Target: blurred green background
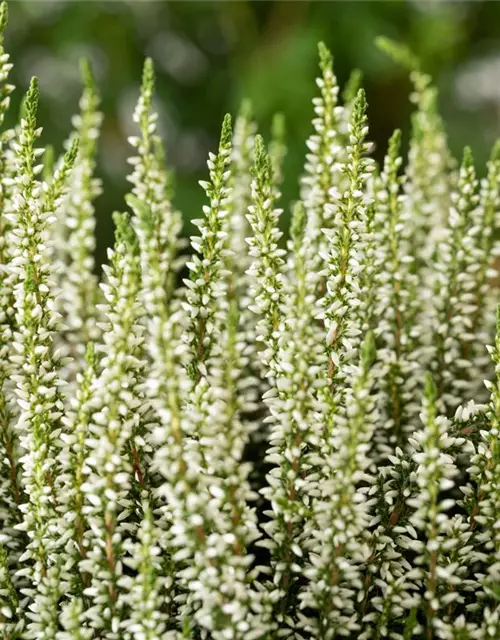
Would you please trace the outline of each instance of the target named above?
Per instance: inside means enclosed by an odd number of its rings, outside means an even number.
[[[161,133],[166,143],[169,163],[176,169],[176,203],[187,221],[199,215],[204,196],[196,181],[204,177],[207,152],[215,148],[222,118],[226,110],[236,114],[242,98],[250,98],[262,132],[268,136],[272,115],[280,110],[286,117],[289,152],[285,164],[286,178],[283,188],[285,206],[298,195],[297,178],[301,170],[312,115],[311,100],[315,92],[318,41],[323,39],[333,52],[340,84],[355,66],[363,71],[376,158],[382,157],[388,136],[396,126],[408,131],[410,109],[408,76],[374,47],[375,36],[383,34],[407,43],[420,58],[440,87],[441,105],[453,151],[458,155],[465,144],[471,144],[478,163],[483,164],[493,140],[500,134],[500,2],[339,1],[335,2],[299,1],[153,2],[137,0],[106,2],[52,0],[30,1],[9,1],[10,19],[5,45],[14,63],[13,82],[24,91],[31,75],[38,74],[41,86],[40,120],[44,128],[43,143],[53,143],[59,151],[70,130],[70,116],[76,112],[80,93],[78,59],[84,55],[92,61],[102,94],[105,118],[99,153],[99,174],[104,184],[104,193],[97,202],[98,219],[99,261],[104,259],[103,249],[111,238],[111,211],[123,208],[123,196],[127,188],[127,138],[134,130],[131,115],[137,98],[143,60],[147,54],[154,59],[157,71],[157,105]],[[13,112],[17,112],[21,93],[16,92]]]

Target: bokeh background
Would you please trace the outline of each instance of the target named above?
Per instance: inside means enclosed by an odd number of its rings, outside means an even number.
[[[104,183],[104,193],[97,202],[99,262],[104,260],[104,248],[111,240],[111,212],[122,207],[127,185],[127,136],[133,132],[132,112],[137,98],[143,60],[147,54],[154,59],[157,72],[157,106],[161,131],[176,178],[176,203],[186,219],[186,233],[191,232],[189,220],[199,216],[204,196],[196,181],[204,177],[207,152],[216,147],[221,120],[226,111],[236,113],[243,97],[250,99],[263,135],[268,135],[273,114],[281,111],[286,117],[288,151],[283,196],[284,206],[298,196],[297,179],[304,161],[305,139],[310,132],[317,63],[317,41],[324,40],[334,53],[337,76],[342,84],[354,67],[362,69],[369,102],[371,133],[377,159],[383,155],[387,138],[396,126],[408,133],[410,108],[408,75],[374,47],[375,36],[384,35],[406,42],[422,60],[424,69],[434,75],[440,90],[441,109],[447,125],[452,150],[458,155],[465,144],[470,144],[481,167],[495,138],[500,135],[500,2],[380,1],[224,1],[169,1],[11,0],[6,47],[15,65],[13,75],[15,86],[25,91],[31,75],[39,75],[41,90],[40,120],[44,128],[43,141],[60,149],[71,128],[70,117],[77,111],[80,88],[78,59],[86,55],[92,62],[100,88],[105,119],[99,153],[98,172]],[[18,111],[21,91],[17,91],[12,114]]]

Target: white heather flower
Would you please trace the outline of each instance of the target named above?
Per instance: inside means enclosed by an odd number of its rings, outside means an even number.
[[[0,133],[0,332],[0,528],[2,535],[0,542],[0,601],[5,603],[5,613],[0,614],[0,634],[8,635],[20,632],[23,622],[21,613],[19,596],[14,586],[16,584],[15,569],[21,548],[20,535],[12,528],[20,519],[19,507],[22,497],[19,463],[20,454],[19,445],[19,435],[14,428],[16,407],[12,392],[12,384],[9,379],[12,368],[9,358],[11,350],[13,330],[15,326],[15,313],[13,289],[18,276],[8,267],[13,257],[13,244],[10,240],[13,226],[5,214],[11,209],[10,201],[12,194],[12,176],[15,170],[12,154],[8,154],[8,143],[14,133],[11,129]],[[7,82],[12,65],[3,47],[3,35],[7,24],[8,14],[6,1],[0,4],[0,125],[4,123],[4,118],[10,104],[10,95],[15,87]]]
[[[186,309],[196,322],[190,324],[186,340],[190,347],[190,372],[193,382],[185,408],[185,418],[194,437],[186,442],[185,473],[187,491],[178,496],[178,507],[173,509],[173,545],[180,550],[174,555],[174,559],[188,565],[178,573],[190,593],[183,616],[191,616],[215,638],[247,638],[249,632],[261,628],[264,617],[255,609],[263,607],[258,593],[251,585],[251,574],[247,575],[252,559],[246,548],[259,536],[254,511],[245,504],[252,497],[247,478],[250,466],[242,463],[243,450],[248,438],[248,432],[239,414],[246,408],[240,383],[243,368],[249,362],[241,352],[243,345],[238,330],[237,301],[233,300],[229,307],[225,295],[228,275],[223,268],[227,252],[225,227],[228,172],[225,168],[229,158],[230,144],[230,120],[225,118],[218,155],[209,161],[211,183],[205,186],[212,205],[205,208],[205,218],[198,223],[202,235],[200,239],[193,239],[193,245],[200,255],[194,255],[190,268],[190,280],[186,282]],[[219,279],[217,291],[211,284]]]
[[[413,260],[409,254],[410,248],[407,213],[401,189],[404,178],[398,175],[402,162],[400,155],[401,132],[397,129],[391,138],[380,177],[375,179],[374,191],[375,207],[375,241],[377,245],[375,259],[377,274],[374,330],[380,342],[379,356],[381,375],[378,385],[381,393],[381,423],[385,427],[375,434],[380,455],[384,456],[393,452],[395,446],[404,446],[408,436],[414,429],[420,405],[415,396],[419,393],[422,372],[415,354],[419,329],[416,321],[420,303],[416,294],[416,279],[412,271]]]
[[[278,246],[281,234],[276,224],[282,211],[274,207],[276,195],[272,188],[270,160],[261,136],[255,136],[255,162],[253,172],[254,178],[252,182],[252,203],[249,207],[247,216],[253,235],[247,239],[250,255],[253,261],[247,273],[252,277],[252,292],[254,302],[251,309],[263,317],[258,326],[258,340],[264,342],[264,350],[260,353],[263,364],[274,376],[278,347],[278,332],[281,320],[280,311],[282,306],[284,281],[283,270],[285,251]]]
[[[494,602],[500,585],[500,305],[497,309],[497,319],[495,343],[490,349],[491,356],[495,367],[495,382],[488,384],[488,388],[491,393],[490,401],[486,414],[488,421],[486,428],[480,431],[480,438],[476,452],[471,461],[472,465],[470,471],[476,487],[475,504],[471,514],[471,526],[479,523],[478,541],[482,542],[486,553],[486,574],[478,577],[488,597]]]
[[[231,149],[231,117],[226,115],[223,122],[219,146],[217,155],[210,153],[208,163],[210,182],[201,181],[200,184],[206,193],[209,203],[203,207],[204,218],[192,221],[199,230],[200,236],[191,237],[191,244],[195,252],[187,266],[189,270],[189,280],[185,282],[187,288],[184,306],[189,319],[189,329],[184,338],[190,346],[191,355],[190,374],[194,381],[199,380],[202,374],[203,365],[209,358],[219,331],[220,315],[227,307],[224,303],[228,287],[224,260],[227,250],[229,192]]]
[[[183,350],[179,335],[183,322],[182,315],[174,298],[174,279],[177,268],[177,252],[180,246],[179,234],[181,229],[180,213],[174,211],[169,197],[169,177],[162,163],[162,146],[156,132],[157,114],[151,110],[154,91],[154,71],[152,61],[147,59],[144,66],[141,93],[134,115],[134,120],[139,126],[141,137],[135,137],[130,140],[138,155],[128,159],[135,169],[128,179],[133,184],[132,193],[126,198],[134,213],[132,222],[138,238],[141,273],[140,296],[146,315],[146,345],[151,361],[145,384],[145,391],[151,399],[163,424],[168,424],[171,419],[170,413],[163,415],[170,398],[177,400],[177,394],[182,392],[182,384],[176,379],[182,376],[179,364]]]
[[[136,572],[134,576],[124,575],[120,578],[120,585],[124,591],[123,598],[130,612],[128,616],[122,623],[122,638],[127,639],[141,638],[145,640],[160,640],[163,636],[168,618],[162,593],[165,587],[163,583],[170,578],[162,574],[164,566],[161,560],[161,547],[158,542],[162,532],[155,524],[152,509],[146,501],[143,506],[143,516],[139,529],[135,545],[128,539],[125,544],[130,557],[123,561]]]
[[[490,343],[495,333],[495,310],[497,302],[497,287],[493,285],[498,271],[496,264],[500,249],[495,230],[498,226],[500,215],[500,141],[493,147],[487,166],[487,174],[480,182],[479,203],[472,213],[473,217],[472,224],[474,228],[470,244],[470,258],[463,277],[468,277],[471,298],[470,303],[470,326],[467,332],[468,336],[461,349],[461,358],[468,363],[463,372],[466,383],[462,382],[457,390],[479,400],[483,399],[482,379],[490,376],[490,361],[484,345]]]
[[[341,631],[353,633],[359,631],[359,625],[356,621],[355,606],[362,591],[361,570],[369,555],[369,548],[367,536],[372,501],[362,487],[373,482],[369,472],[371,462],[369,456],[370,445],[377,418],[377,412],[372,391],[374,380],[375,343],[373,333],[368,333],[362,346],[359,365],[350,365],[352,386],[346,389],[346,413],[335,416],[331,439],[331,455],[323,462],[326,468],[323,474],[326,478],[319,486],[320,497],[313,507],[313,514],[306,529],[311,538],[309,560],[310,564],[304,573],[310,581],[300,595],[302,607],[317,610],[317,617],[311,616],[302,623],[306,630],[325,638],[332,638]]]
[[[147,312],[152,318],[158,314],[161,307],[168,304],[173,294],[174,277],[177,266],[176,255],[179,248],[179,235],[181,228],[181,218],[179,212],[174,211],[169,197],[169,176],[163,164],[163,149],[156,131],[157,114],[152,110],[155,78],[152,60],[148,58],[144,66],[141,94],[134,115],[134,120],[139,127],[141,136],[129,138],[137,154],[129,159],[134,171],[127,179],[133,184],[132,194],[126,199],[134,212],[133,224],[139,239],[142,277],[142,294]]]
[[[14,291],[16,313],[12,360],[14,368],[15,391],[19,408],[19,418],[16,426],[22,451],[22,483],[27,499],[20,507],[23,517],[18,529],[28,532],[30,541],[19,561],[23,567],[18,573],[30,581],[26,592],[32,599],[30,607],[33,614],[25,638],[52,638],[58,624],[58,602],[64,591],[59,542],[57,534],[57,499],[55,488],[58,466],[57,461],[63,404],[60,389],[58,356],[54,351],[54,335],[59,326],[50,287],[50,266],[47,262],[47,228],[52,211],[44,209],[40,200],[40,184],[36,178],[39,168],[35,164],[38,153],[34,146],[41,132],[36,126],[36,115],[38,103],[38,84],[35,77],[31,82],[26,98],[26,116],[22,121],[16,146],[18,175],[16,179],[12,215],[14,248],[10,267],[17,279]],[[66,154],[62,168],[61,189],[75,159],[75,147]],[[56,202],[59,186],[53,192]]]
[[[449,170],[452,163],[450,158],[444,126],[437,107],[437,90],[429,76],[418,70],[412,70],[410,77],[415,88],[410,100],[418,107],[412,117],[412,129],[406,174],[408,179],[405,184],[406,204],[409,212],[408,217],[411,227],[411,239],[412,247],[411,254],[416,258],[416,266],[419,270],[431,256],[439,236],[439,229],[449,208],[450,182]]]
[[[263,596],[253,583],[256,572],[250,569],[253,559],[247,548],[261,535],[258,529],[255,511],[246,503],[255,497],[249,488],[248,477],[250,465],[242,462],[243,451],[248,439],[248,432],[240,417],[239,382],[246,359],[241,356],[241,344],[238,334],[238,318],[236,302],[232,301],[227,320],[227,328],[220,337],[219,347],[207,364],[210,374],[200,379],[190,396],[186,410],[194,431],[199,437],[198,454],[196,458],[187,457],[187,475],[191,480],[191,494],[186,497],[184,522],[174,524],[177,535],[174,545],[191,550],[192,558],[178,575],[185,580],[190,592],[194,619],[216,639],[222,640],[227,637],[249,638],[251,633],[259,631],[264,634],[269,627],[270,613]]]
[[[146,475],[141,458],[142,433],[149,408],[141,388],[144,368],[143,351],[143,330],[139,323],[142,311],[139,298],[139,258],[136,238],[127,214],[115,214],[116,234],[115,249],[109,251],[111,266],[105,267],[107,281],[102,287],[105,299],[103,314],[106,320],[103,327],[103,343],[97,345],[97,353],[102,355],[100,362],[101,371],[94,383],[92,391],[92,412],[86,444],[88,451],[84,471],[86,478],[81,488],[85,496],[84,515],[89,525],[85,535],[88,552],[79,565],[82,574],[89,574],[90,584],[83,592],[90,600],[91,605],[85,614],[87,625],[98,631],[101,638],[120,638],[120,623],[124,616],[123,603],[120,594],[119,580],[123,570],[123,544],[133,524],[126,521],[134,512],[135,504],[143,489]]]
[[[61,616],[61,623],[64,631],[59,631],[57,635],[57,640],[91,640],[93,633],[92,629],[86,628],[82,624],[84,609],[84,603],[82,598],[74,597],[62,607]]]
[[[327,228],[331,230],[335,228],[331,206],[336,201],[332,190],[340,188],[342,181],[341,169],[345,152],[338,138],[340,121],[345,115],[345,109],[337,103],[339,90],[336,77],[333,70],[333,59],[331,53],[324,44],[320,42],[319,49],[321,77],[316,80],[321,95],[313,99],[315,117],[313,121],[314,132],[307,141],[308,152],[301,185],[301,197],[307,213],[306,234],[310,239],[309,271],[310,269],[313,289],[318,297],[324,293],[323,255],[328,249],[328,241],[321,229]]]
[[[247,209],[251,200],[251,168],[256,126],[252,119],[250,103],[244,102],[235,121],[231,153],[231,168],[229,202],[230,209],[229,226],[229,236],[228,241],[232,254],[228,259],[235,272],[233,285],[244,293],[244,286],[247,279],[244,274],[250,263],[248,252],[248,246],[245,240],[248,235],[248,222],[246,218]]]
[[[97,373],[97,362],[94,343],[88,343],[85,358],[85,368],[76,374],[76,391],[62,420],[64,426],[63,445],[60,458],[62,468],[57,484],[61,504],[60,511],[60,535],[67,552],[66,567],[71,570],[71,581],[68,592],[74,597],[81,598],[83,590],[89,583],[89,575],[81,573],[78,564],[87,554],[87,541],[85,534],[88,528],[88,522],[84,510],[85,497],[82,487],[85,479],[84,472],[87,457],[89,453],[87,442],[89,435],[89,425],[93,411],[92,403]],[[75,614],[76,608],[71,606],[71,617]]]
[[[89,63],[84,59],[81,70],[84,88],[80,101],[80,113],[73,118],[74,134],[79,139],[79,148],[74,170],[71,177],[68,193],[62,205],[58,221],[60,235],[55,240],[58,244],[56,252],[61,262],[61,271],[59,278],[61,292],[59,301],[65,325],[67,329],[65,336],[69,353],[75,359],[72,375],[83,365],[86,342],[99,338],[99,332],[96,326],[97,318],[96,306],[99,300],[99,292],[97,278],[94,272],[95,230],[94,207],[93,202],[101,193],[100,181],[94,175],[96,164],[97,142],[103,115],[98,110],[100,100]]]
[[[446,496],[455,485],[458,473],[458,469],[455,463],[455,456],[451,454],[451,448],[462,442],[449,434],[450,424],[446,417],[438,415],[438,391],[432,379],[428,374],[425,385],[422,415],[423,429],[413,434],[411,441],[413,449],[412,457],[417,466],[415,470],[414,481],[417,486],[414,494],[407,500],[407,504],[414,510],[409,520],[411,525],[424,534],[424,540],[416,547],[420,576],[424,589],[422,607],[427,635],[432,636],[438,618],[448,624],[454,619],[451,614],[456,603],[463,602],[459,591],[462,587],[461,559],[459,555],[460,546],[465,546],[470,536],[470,532],[462,516],[453,517],[448,514],[455,501]]]
[[[237,301],[240,319],[240,331],[245,343],[244,348],[248,363],[242,372],[240,383],[246,423],[249,429],[256,430],[251,417],[258,405],[259,394],[267,388],[263,375],[260,359],[258,355],[259,345],[256,339],[256,325],[259,318],[251,310],[252,299],[251,295],[252,285],[251,277],[247,273],[252,261],[246,239],[250,234],[247,211],[251,203],[251,190],[253,154],[256,126],[252,119],[250,103],[246,101],[242,105],[234,125],[231,155],[230,191],[228,198],[229,217],[228,224],[227,253],[225,257],[225,268],[228,272],[228,299]],[[281,157],[282,152],[281,143],[277,141],[278,147],[275,152]],[[276,156],[276,163],[280,161]]]
[[[477,637],[484,640],[497,638],[500,631],[500,606],[497,605],[494,609],[487,607],[485,608],[480,633]]]
[[[210,182],[201,182],[210,202],[204,208],[204,218],[196,222],[202,236],[190,239],[195,252],[188,266],[190,278],[185,280],[186,288],[183,304],[185,319],[181,338],[186,348],[187,372],[190,384],[184,387],[187,397],[182,399],[171,398],[169,410],[174,419],[164,432],[177,454],[174,470],[161,489],[167,498],[169,517],[172,523],[172,544],[176,550],[174,562],[192,561],[198,547],[207,543],[204,528],[207,524],[205,510],[209,505],[201,496],[208,485],[207,474],[210,468],[205,456],[213,418],[211,408],[215,400],[210,387],[213,360],[216,367],[221,364],[216,356],[227,311],[227,278],[223,268],[226,254],[226,234],[228,188],[231,147],[231,119],[226,115],[222,128],[218,154],[210,154],[208,163]],[[181,575],[186,589],[193,592],[194,576],[200,576],[196,570],[193,577],[184,570]],[[164,446],[164,457],[160,464],[164,465],[171,454]],[[193,615],[189,602],[182,616]],[[200,596],[195,594],[193,602],[200,603]],[[199,559],[203,566],[203,553]]]
[[[158,453],[168,453],[168,459],[156,457],[156,462],[151,465],[149,480],[155,487],[163,483],[162,473],[176,485],[174,469],[181,461],[177,447],[182,445],[179,424],[180,400],[188,384],[184,369],[184,358],[186,350],[180,339],[185,317],[175,296],[174,285],[178,262],[177,253],[180,247],[181,216],[172,206],[169,191],[169,176],[163,165],[163,148],[156,132],[157,114],[152,111],[155,78],[152,61],[147,59],[144,66],[141,92],[134,116],[141,135],[129,139],[137,154],[128,160],[134,169],[128,180],[134,185],[127,201],[134,213],[132,223],[138,236],[141,273],[140,297],[146,313],[145,322],[146,326],[145,345],[150,360],[144,381],[144,392],[150,401],[159,423],[156,433],[156,444],[167,443]],[[173,566],[167,538],[163,535],[157,540],[161,548],[161,556],[164,592],[158,590],[158,597],[170,602],[173,589]],[[166,529],[170,526],[169,504],[162,506],[158,497],[149,494],[150,505],[161,528]],[[153,447],[153,431],[148,438],[148,448]]]
[[[470,149],[466,147],[464,154],[456,192],[451,195],[452,203],[444,236],[437,246],[437,255],[434,265],[435,273],[433,287],[433,315],[431,324],[433,352],[432,367],[437,387],[445,409],[455,410],[461,399],[461,380],[468,375],[469,364],[464,355],[471,338],[471,314],[475,312],[474,296],[477,285],[474,273],[476,269],[475,239],[480,230],[474,223],[475,210],[478,204],[477,181]]]
[[[266,421],[270,424],[269,443],[266,459],[273,466],[267,477],[268,486],[260,490],[270,505],[269,521],[262,527],[269,536],[259,544],[270,549],[274,576],[273,583],[269,585],[272,600],[276,602],[274,618],[279,626],[282,637],[293,632],[292,613],[298,602],[289,594],[303,577],[303,567],[307,554],[307,540],[303,534],[310,503],[308,475],[313,470],[307,454],[316,451],[322,428],[317,424],[315,396],[318,370],[315,364],[324,352],[321,343],[316,340],[317,332],[309,319],[314,310],[315,297],[308,286],[307,258],[311,239],[305,234],[306,216],[303,204],[299,202],[295,207],[292,220],[289,263],[287,267],[286,298],[280,311],[284,320],[279,332],[277,361],[273,367],[271,391],[263,396],[271,415]]]
[[[324,297],[318,302],[319,310],[318,317],[324,320],[326,335],[326,348],[329,359],[328,378],[338,394],[341,390],[337,388],[342,380],[344,364],[355,356],[364,322],[360,296],[362,288],[361,273],[366,254],[365,238],[368,207],[372,199],[365,193],[365,187],[373,169],[373,161],[365,156],[371,145],[365,141],[367,132],[366,100],[364,90],[360,89],[357,96],[349,129],[348,159],[342,170],[348,180],[347,188],[337,196],[335,205],[331,205],[334,216],[335,232],[324,230],[326,236],[329,241],[329,248],[326,257],[326,289]]]
[[[21,631],[23,625],[22,618],[22,612],[18,594],[13,582],[11,574],[11,569],[9,565],[9,557],[0,539],[0,600],[1,604],[0,615],[0,632],[7,637]]]

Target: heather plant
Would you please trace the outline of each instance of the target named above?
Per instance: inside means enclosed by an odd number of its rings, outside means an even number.
[[[341,93],[328,49],[320,43],[318,89],[298,202],[294,203],[289,233],[282,230],[280,192],[286,148],[282,115],[275,118],[269,143],[259,134],[248,102],[242,105],[233,129],[230,115],[224,117],[218,150],[209,155],[207,180],[200,184],[207,197],[188,249],[182,235],[182,217],[173,204],[172,182],[153,107],[155,77],[152,60],[146,60],[130,145],[130,189],[123,212],[114,213],[115,239],[100,279],[94,267],[94,201],[102,188],[95,174],[100,122],[98,90],[87,62],[82,64],[83,94],[65,150],[54,162],[39,148],[38,81],[30,81],[18,126],[0,132],[0,636],[5,640],[137,640],[404,639],[483,639],[500,637],[500,310],[496,311],[500,220],[500,144],[495,146],[485,171],[476,168],[470,147],[457,162],[449,151],[435,87],[408,50],[384,40],[383,47],[411,69],[415,109],[407,159],[402,157],[402,132],[392,134],[382,166],[371,157],[367,100],[357,71]],[[9,105],[9,57],[0,54],[0,123]],[[5,2],[0,9],[2,34],[8,18]]]

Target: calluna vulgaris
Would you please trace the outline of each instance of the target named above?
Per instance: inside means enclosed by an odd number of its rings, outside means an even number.
[[[459,166],[449,153],[433,84],[406,50],[384,40],[381,44],[410,67],[415,107],[407,163],[402,163],[400,131],[393,133],[382,167],[370,157],[365,95],[355,72],[341,97],[327,47],[320,45],[320,75],[306,160],[286,246],[279,228],[279,190],[285,151],[282,120],[276,118],[272,143],[266,146],[245,103],[232,129],[230,116],[224,119],[218,152],[209,156],[205,204],[189,259],[181,235],[181,214],[172,206],[172,182],[156,127],[153,65],[146,60],[131,146],[128,212],[115,214],[116,238],[100,284],[94,272],[94,203],[101,186],[94,174],[100,125],[99,98],[88,63],[82,65],[83,93],[65,154],[56,162],[40,163],[37,79],[31,80],[18,126],[0,132],[0,634],[4,640],[176,639],[223,640],[369,638],[483,639],[500,637],[500,314],[495,318],[500,201],[500,145],[496,145],[481,180],[468,147]],[[1,119],[9,106],[9,57],[1,50]],[[8,12],[2,4],[0,22],[3,33]]]

